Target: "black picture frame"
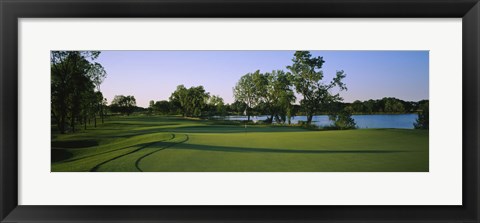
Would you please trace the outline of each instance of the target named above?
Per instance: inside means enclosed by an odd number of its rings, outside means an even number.
[[[96,1],[92,0],[0,0],[1,25],[0,30],[1,41],[0,60],[1,73],[0,78],[1,87],[0,138],[0,222],[192,222],[362,222],[479,222],[479,187],[479,106],[480,42],[480,7],[479,0],[141,0]],[[170,17],[201,17],[224,18],[228,17],[289,18],[295,17],[402,18],[462,18],[463,64],[462,84],[463,106],[463,205],[459,206],[261,206],[41,206],[30,206],[18,205],[18,100],[18,18],[74,18],[76,17],[95,18]]]

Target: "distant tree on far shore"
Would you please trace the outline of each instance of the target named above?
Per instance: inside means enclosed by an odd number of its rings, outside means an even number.
[[[381,99],[371,99],[363,101],[356,100],[351,103],[336,103],[344,107],[350,106],[352,110],[352,114],[398,114],[413,113],[417,113],[422,110],[421,108],[423,104],[428,103],[428,100],[412,101],[406,101],[392,97],[385,97]]]

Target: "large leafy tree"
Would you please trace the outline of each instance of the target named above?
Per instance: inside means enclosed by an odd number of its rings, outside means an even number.
[[[170,99],[170,100],[174,106],[181,109],[182,113],[183,116],[186,117],[188,112],[188,89],[183,85],[179,85],[173,93],[171,94]]]
[[[111,103],[111,107],[112,111],[117,112],[128,115],[132,114],[135,110],[136,106],[136,101],[135,97],[130,95],[126,96],[122,95],[116,95],[112,101]]]
[[[222,116],[226,114],[226,109],[224,101],[219,95],[212,95],[209,99],[208,101],[209,111],[211,114],[220,115]]]
[[[175,110],[175,106],[172,105],[174,104],[170,102],[165,100],[161,100],[163,101],[159,101],[155,102],[154,106],[154,110],[160,112],[162,114],[166,114],[173,113],[177,112]]]
[[[202,116],[205,108],[206,108],[209,97],[209,93],[205,91],[204,87],[202,86],[191,87],[187,89],[184,85],[179,85],[175,91],[174,91],[170,97],[170,102],[181,110],[184,117],[190,116],[191,117],[197,117]]]
[[[97,91],[100,91],[100,86],[102,82],[103,82],[107,75],[106,71],[103,66],[99,63],[95,62],[91,63],[90,62],[90,66],[86,75],[87,75],[94,85],[96,87]]]
[[[234,101],[233,103],[228,106],[229,110],[229,112],[231,112],[237,115],[238,115],[242,114],[245,110],[247,106],[244,102],[238,101]]]
[[[251,113],[250,110],[254,107],[260,102],[260,98],[262,94],[262,89],[257,88],[262,85],[261,75],[259,69],[253,73],[248,73],[241,77],[237,83],[233,90],[235,100],[246,104],[245,112],[247,116],[247,120],[250,121],[250,117]]]
[[[265,87],[266,89],[264,97],[264,101],[269,111],[271,122],[275,118],[277,122],[281,122],[283,123],[289,119],[292,114],[293,104],[296,99],[292,88],[291,75],[281,70],[275,70],[270,73],[265,73],[266,84]]]
[[[92,98],[92,105],[94,108],[94,112],[92,113],[94,120],[94,125],[96,128],[96,115],[99,113],[103,124],[104,120],[104,112],[106,105],[106,100],[101,92],[101,88],[100,87],[102,82],[103,82],[107,75],[107,73],[103,66],[99,63],[95,62],[93,63],[92,63],[88,72],[87,75],[91,80],[97,90],[95,94]]]
[[[99,86],[107,74],[100,64],[94,62],[100,54],[100,51],[52,51],[50,59],[51,67],[51,112],[58,126],[59,131],[63,134],[67,131],[67,126],[69,126],[71,131],[75,131],[75,126],[77,122],[86,122],[92,108],[96,106],[91,99],[96,87],[99,92]]]
[[[93,97],[93,105],[94,110],[93,114],[94,120],[94,126],[96,127],[97,124],[96,119],[96,114],[100,114],[100,116],[103,124],[104,120],[104,112],[106,104],[106,100],[103,96],[102,92],[98,91],[97,91]]]
[[[191,116],[198,117],[202,116],[204,111],[207,106],[207,105],[209,98],[209,93],[205,91],[204,87],[202,86],[198,86],[196,87],[192,87],[188,89],[188,115]]]
[[[338,87],[340,91],[347,89],[345,84],[342,82],[346,75],[343,71],[337,71],[335,77],[328,83],[322,82],[324,75],[321,69],[325,62],[322,57],[313,57],[309,51],[296,51],[292,60],[293,64],[287,67],[290,71],[292,76],[292,80],[297,93],[301,94],[303,98],[300,102],[302,108],[307,116],[307,124],[311,124],[313,116],[331,103],[343,100],[338,93],[331,93],[331,91],[334,87]]]

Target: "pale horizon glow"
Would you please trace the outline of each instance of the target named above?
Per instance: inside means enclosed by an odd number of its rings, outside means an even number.
[[[246,74],[259,70],[263,73],[279,69],[287,71],[286,66],[291,65],[291,60],[295,51],[266,51],[254,50],[224,51],[102,51],[97,61],[102,64],[107,72],[107,77],[101,85],[101,91],[110,104],[115,95],[134,95],[139,107],[148,107],[149,101],[167,100],[178,85],[182,84],[187,87],[202,85],[210,95],[220,95],[226,103],[234,103],[233,88],[240,77]],[[380,99],[384,97],[393,97],[407,101],[417,101],[429,98],[429,51],[310,51],[313,56],[322,56],[325,61],[323,68],[324,76],[323,82],[327,83],[333,78],[337,70],[344,70],[347,76],[344,80],[349,90],[340,92],[345,102],[352,102],[356,100]]]

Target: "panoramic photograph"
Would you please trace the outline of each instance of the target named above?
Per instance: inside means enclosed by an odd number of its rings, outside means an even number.
[[[201,50],[191,51],[173,50],[103,50],[99,51],[51,51],[51,172],[429,172],[429,51],[372,51],[316,50],[306,51],[284,50]]]

